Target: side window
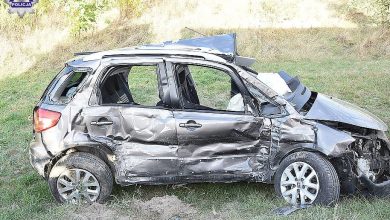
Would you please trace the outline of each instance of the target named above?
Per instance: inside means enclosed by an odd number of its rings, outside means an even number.
[[[184,108],[189,109],[207,110],[230,111],[244,112],[244,104],[243,99],[236,85],[228,73],[224,71],[206,66],[186,65],[176,65],[175,67],[176,77],[181,98]]]
[[[147,106],[161,106],[163,105],[159,95],[158,76],[158,65],[135,65],[122,68],[112,71],[108,77],[104,81],[100,88],[101,88],[102,104],[127,104]]]

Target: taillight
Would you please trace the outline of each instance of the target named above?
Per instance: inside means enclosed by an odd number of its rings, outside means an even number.
[[[34,111],[34,128],[35,132],[41,132],[50,128],[56,125],[58,122],[61,116],[61,113],[44,109],[38,108]]]

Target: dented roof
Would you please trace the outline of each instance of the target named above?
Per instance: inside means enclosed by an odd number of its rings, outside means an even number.
[[[187,49],[191,48],[195,50],[201,50],[201,49],[205,50],[214,51],[214,53],[218,53],[233,56],[237,54],[236,47],[236,33],[227,34],[210,36],[201,37],[199,38],[183,39],[175,41],[168,41],[158,44],[153,44],[141,46],[144,48],[152,47],[153,48],[176,48],[178,49],[183,48],[187,48]]]
[[[167,41],[162,43],[145,45],[141,46],[124,48],[99,52],[78,53],[77,55],[85,55],[82,61],[98,60],[108,56],[120,56],[143,55],[175,55],[196,57],[200,57],[209,60],[219,62],[232,62],[241,66],[250,66],[256,61],[252,58],[239,56],[237,52],[236,33],[230,33],[232,34],[227,34],[187,39],[183,39],[175,41]]]

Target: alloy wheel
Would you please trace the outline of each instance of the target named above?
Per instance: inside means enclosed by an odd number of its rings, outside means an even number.
[[[304,162],[295,162],[287,166],[283,172],[281,178],[280,187],[282,195],[287,202],[294,205],[305,205],[313,203],[317,197],[319,191],[320,185],[318,176],[315,170],[308,164]]]
[[[95,176],[91,173],[85,170],[81,169],[68,169],[59,176],[57,180],[57,187],[59,195],[66,201],[72,203],[91,203],[96,201],[99,196],[100,192],[100,185],[98,181]]]

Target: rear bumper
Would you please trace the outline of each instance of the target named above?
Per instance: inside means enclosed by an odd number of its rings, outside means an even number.
[[[52,158],[48,152],[47,151],[43,143],[42,144],[41,135],[39,134],[35,134],[35,138],[31,141],[29,150],[29,154],[30,162],[32,166],[42,177],[46,177],[45,173],[45,169],[46,167],[50,162]]]

